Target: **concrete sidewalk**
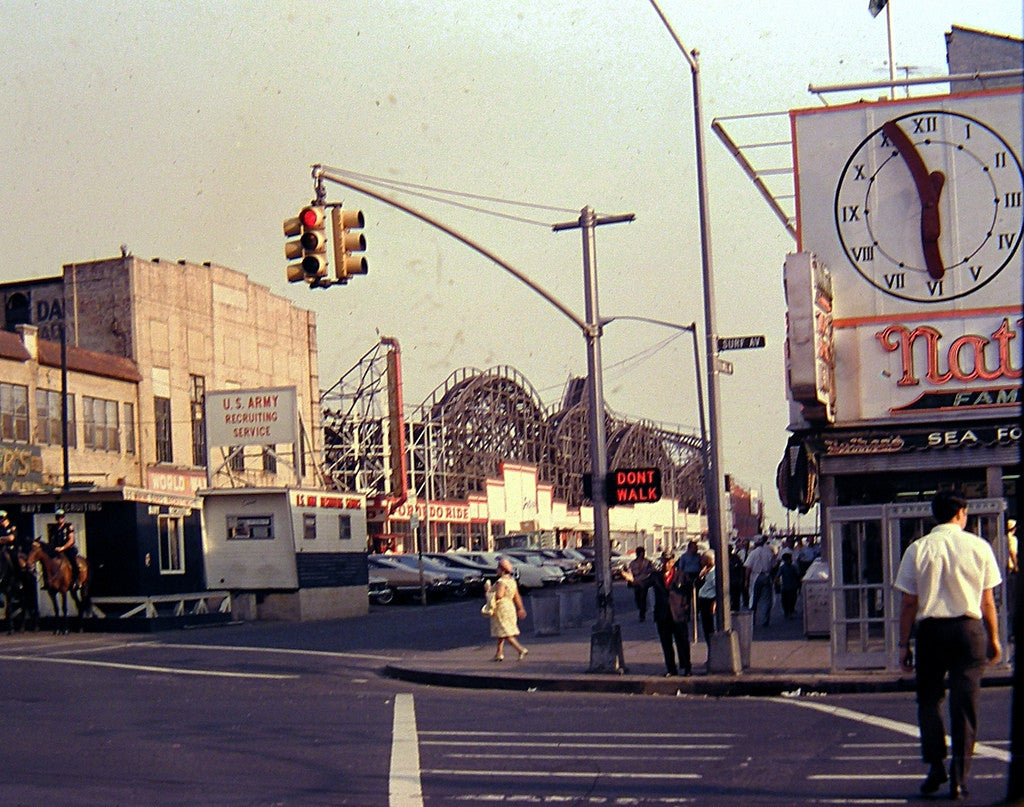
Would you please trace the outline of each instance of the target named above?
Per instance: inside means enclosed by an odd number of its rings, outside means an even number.
[[[488,620],[480,617],[479,641],[451,650],[418,653],[386,666],[388,676],[407,681],[455,687],[520,690],[613,692],[635,694],[738,696],[914,690],[913,676],[886,670],[832,671],[830,643],[827,638],[805,638],[802,614],[786,621],[776,602],[769,627],[754,626],[749,666],[737,675],[706,672],[707,647],[702,638],[691,645],[692,677],[667,677],[661,648],[653,621],[639,622],[635,608],[621,596],[616,596],[615,622],[620,626],[626,670],[622,673],[588,673],[593,619],[585,620],[577,627],[560,627],[558,635],[537,635],[530,616],[520,624],[523,632],[519,639],[530,653],[520,662],[515,651],[506,645],[504,662],[493,662],[494,640],[489,638]],[[1010,685],[1010,668],[996,668],[986,674],[984,685]],[[531,598],[526,597],[526,608],[531,611]]]

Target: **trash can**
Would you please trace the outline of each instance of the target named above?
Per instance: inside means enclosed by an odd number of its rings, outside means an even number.
[[[818,558],[807,570],[801,583],[801,595],[803,602],[804,633],[807,638],[818,637],[828,637],[831,632],[831,590],[828,566]]]
[[[530,609],[532,613],[534,633],[541,636],[548,635],[558,635],[560,631],[560,600],[556,592],[542,590],[530,595]]]
[[[583,592],[578,588],[566,590],[558,590],[560,628],[577,628],[583,625]]]
[[[740,611],[731,613],[732,628],[738,639],[741,665],[742,669],[749,669],[751,661],[751,650],[753,631],[753,611]]]

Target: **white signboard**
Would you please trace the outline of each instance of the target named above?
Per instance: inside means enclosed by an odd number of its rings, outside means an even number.
[[[209,446],[229,446],[290,444],[296,442],[297,428],[297,397],[295,387],[271,388],[206,392],[206,415],[207,441]]]
[[[1021,163],[1022,93],[1019,89],[886,101],[793,111],[793,122],[800,251],[813,252],[831,272],[834,294],[836,424],[883,420],[948,419],[1002,411],[1011,416],[1020,411],[1022,264],[1024,221],[1024,170]]]

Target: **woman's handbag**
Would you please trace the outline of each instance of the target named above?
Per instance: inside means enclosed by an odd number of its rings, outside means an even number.
[[[483,616],[487,617],[491,617],[494,612],[494,604],[492,596],[488,596],[485,600],[480,612]]]

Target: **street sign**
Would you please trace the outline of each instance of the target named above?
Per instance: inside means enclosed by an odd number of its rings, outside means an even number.
[[[754,335],[750,336],[728,337],[718,338],[717,342],[719,351],[740,349],[761,348],[765,347],[766,341],[764,335]]]
[[[727,375],[732,375],[734,370],[734,366],[732,362],[720,358],[720,357],[716,357],[716,366],[719,373]]]

